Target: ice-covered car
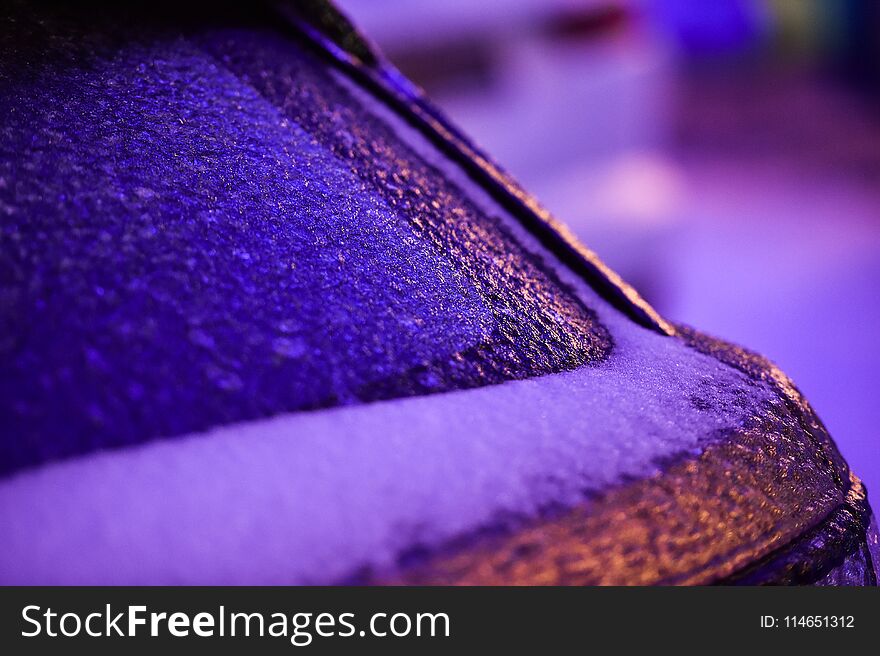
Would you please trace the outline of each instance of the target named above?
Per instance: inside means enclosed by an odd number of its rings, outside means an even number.
[[[4,6],[0,45],[0,571],[1,583],[432,583],[449,584],[876,583],[877,534],[863,488],[802,396],[783,373],[759,356],[664,320],[452,126],[329,5],[322,2],[194,4],[153,2],[94,5],[11,2]]]

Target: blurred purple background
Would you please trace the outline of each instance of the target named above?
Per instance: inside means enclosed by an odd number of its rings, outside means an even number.
[[[790,374],[823,418],[851,465],[865,479],[876,505],[880,491],[880,330],[880,106],[880,1],[860,0],[337,0],[356,23],[466,131],[670,319],[685,322],[764,353]]]

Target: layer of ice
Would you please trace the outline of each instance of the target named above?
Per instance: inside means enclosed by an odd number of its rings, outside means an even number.
[[[18,112],[37,111],[50,127],[28,145],[30,171],[4,170],[16,186],[4,228],[4,251],[18,256],[3,300],[14,337],[1,345],[19,354],[3,377],[5,471],[20,470],[0,481],[0,581],[7,583],[295,583],[340,581],[363,569],[392,570],[401,554],[417,546],[431,549],[457,536],[518,522],[582,502],[610,485],[653,474],[669,459],[692,453],[779,402],[769,386],[665,336],[640,328],[599,298],[401,122],[377,110],[372,117],[290,42],[269,34],[227,29],[194,39],[100,44],[76,79],[63,75],[4,98]],[[307,221],[291,207],[312,202],[304,187],[315,184],[325,201]],[[297,280],[285,250],[296,243],[311,275]],[[121,444],[130,447],[22,469],[53,458]],[[379,398],[389,400],[304,413],[291,410]],[[336,323],[327,312],[351,309],[350,297],[367,309]],[[20,140],[31,113],[3,123]],[[321,357],[303,358],[317,337],[329,336]],[[300,243],[290,231],[310,230],[319,218],[324,228]],[[290,322],[288,309],[299,301],[313,309]],[[408,312],[425,321],[422,331],[401,324]],[[412,234],[387,225],[405,215]],[[109,345],[88,343],[121,334],[126,338]],[[203,211],[222,204],[220,223]],[[17,162],[18,152],[4,151],[2,162]],[[161,149],[170,142],[186,145],[182,151]],[[357,275],[346,278],[340,255]],[[94,226],[108,216],[111,230]],[[89,160],[89,145],[104,148]]]
[[[67,27],[47,36],[25,20],[3,34],[3,74],[0,206],[3,210],[0,365],[0,474],[101,448],[126,446],[286,412],[474,387],[565,370],[602,358],[611,346],[606,331],[542,261],[522,248],[496,216],[482,210],[351,98],[319,63],[288,42],[245,31],[208,32],[195,41],[121,29],[116,38]]]

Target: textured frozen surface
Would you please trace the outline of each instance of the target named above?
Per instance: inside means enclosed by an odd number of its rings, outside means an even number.
[[[875,573],[875,577],[880,575],[880,528],[877,521],[876,516],[872,516],[871,520],[866,533],[866,542],[868,557]]]
[[[869,521],[866,531],[865,539],[858,541],[850,551],[843,557],[841,562],[816,581],[814,585],[825,586],[873,586],[878,584],[877,575],[880,564],[878,549],[878,533],[876,519],[872,516]]]
[[[366,567],[381,570],[395,566],[397,556],[418,546],[429,550],[461,534],[512,523],[582,502],[611,484],[656,473],[668,457],[700,450],[707,438],[744,423],[773,395],[737,371],[668,339],[637,327],[595,301],[617,340],[617,348],[604,364],[571,372],[472,390],[283,417],[216,429],[212,432],[23,472],[0,484],[0,523],[7,529],[0,581],[302,583],[341,580]]]
[[[639,327],[599,298],[400,122],[374,115],[375,107],[319,67],[290,40],[270,31],[218,28],[169,33],[158,24],[129,32],[115,24],[101,38],[47,23],[10,25],[2,34],[0,181],[0,312],[0,472],[1,582],[56,583],[292,583],[361,580],[372,573],[391,576],[447,551],[456,540],[473,540],[476,566],[509,582],[506,565],[535,563],[538,579],[576,580],[586,547],[626,560],[639,577],[657,573],[643,559],[658,556],[701,572],[710,556],[730,569],[809,528],[839,504],[847,469],[790,383],[764,361],[692,335],[668,338]],[[541,523],[560,518],[573,551],[545,566],[557,551],[532,546],[481,555],[480,536],[495,534],[518,540],[557,535]],[[607,518],[596,511],[602,498],[621,499]]]
[[[868,586],[877,584],[873,569],[866,553],[862,548],[845,557],[842,563],[830,571],[814,584],[818,586]]]
[[[121,42],[68,30],[63,36],[43,34],[38,26],[19,23],[4,31],[0,195],[2,267],[0,361],[0,473],[103,447],[120,446],[283,412],[470,387],[564,370],[602,358],[612,345],[602,326],[538,259],[523,250],[496,218],[485,214],[382,125],[361,110],[315,61],[287,42],[244,32],[207,33],[195,41],[163,35],[116,33]],[[249,53],[233,61],[225,53]]]

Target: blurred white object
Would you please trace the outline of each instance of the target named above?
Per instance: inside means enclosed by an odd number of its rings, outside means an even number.
[[[662,305],[664,281],[658,273],[666,268],[664,243],[675,230],[680,183],[675,165],[660,154],[668,139],[671,90],[674,84],[675,60],[666,44],[645,23],[636,2],[549,0],[476,1],[464,0],[341,0],[342,7],[397,65],[427,89],[432,99],[485,150],[626,279],[639,287],[649,300]]]
[[[675,266],[670,259],[674,243],[680,239],[684,225],[681,220],[686,194],[686,185],[678,166],[661,153],[654,151],[622,152],[598,165],[576,165],[543,183],[542,201],[550,208],[559,208],[564,221],[650,301],[662,309],[675,296],[668,287],[670,270]]]

